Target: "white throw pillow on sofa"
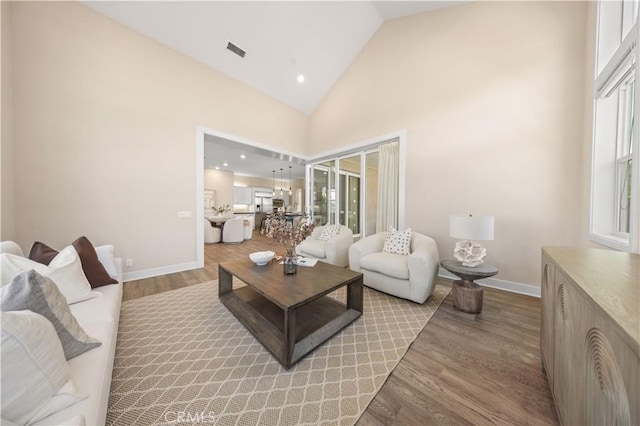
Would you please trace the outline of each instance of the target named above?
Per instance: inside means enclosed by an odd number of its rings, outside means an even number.
[[[44,317],[30,311],[15,311],[1,313],[1,357],[2,363],[0,384],[2,396],[1,406],[2,418],[17,424],[23,424],[41,419],[76,402],[81,398],[66,392],[61,399],[53,399],[56,395],[70,379],[70,371],[60,342],[52,324]]]
[[[49,278],[54,282],[70,304],[93,298],[99,294],[92,292],[91,287],[83,271],[81,262],[78,254],[76,250],[73,246],[67,246],[52,260],[48,266],[23,257],[7,253],[0,253],[1,277],[1,285],[3,286],[11,282],[14,277],[23,271],[27,271],[32,269]]]
[[[8,240],[6,241],[2,241],[0,244],[0,253],[9,253],[17,255],[24,257],[24,254],[21,248],[17,243],[13,241]]]
[[[119,278],[117,268],[115,261],[114,250],[114,245],[104,245],[100,246],[94,247],[99,260],[111,278],[118,280]]]

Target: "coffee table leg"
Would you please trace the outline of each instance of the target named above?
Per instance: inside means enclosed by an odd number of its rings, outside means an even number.
[[[296,325],[296,310],[289,310],[285,311],[284,322],[285,340],[284,338],[285,368],[288,370],[292,365],[292,360],[294,352],[296,339],[295,331]]]
[[[219,266],[218,276],[219,280],[218,287],[219,285],[219,297],[232,291],[233,286],[232,284],[233,280],[233,276],[227,271]]]
[[[363,312],[363,279],[361,275],[357,280],[347,285],[347,309],[353,309],[361,313]]]

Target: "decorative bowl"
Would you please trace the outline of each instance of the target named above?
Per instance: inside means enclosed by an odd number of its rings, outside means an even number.
[[[271,251],[263,251],[261,252],[255,252],[250,254],[249,256],[252,261],[258,265],[265,265],[273,259],[275,255],[275,252]]]

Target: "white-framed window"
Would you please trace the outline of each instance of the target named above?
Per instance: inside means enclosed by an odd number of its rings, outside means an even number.
[[[638,84],[639,68],[638,0],[630,1],[599,1],[598,10],[595,74],[594,87],[594,126],[592,152],[590,236],[595,241],[616,249],[637,252],[640,238],[640,198],[638,192],[640,188],[640,174],[638,170],[638,134],[633,130],[638,119],[639,111],[636,105],[640,98]]]

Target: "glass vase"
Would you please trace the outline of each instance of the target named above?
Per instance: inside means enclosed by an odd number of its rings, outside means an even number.
[[[286,252],[283,263],[283,269],[285,275],[291,275],[297,273],[297,257],[295,253],[295,248],[291,248],[287,247]]]

